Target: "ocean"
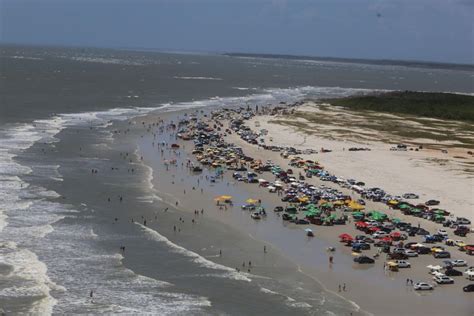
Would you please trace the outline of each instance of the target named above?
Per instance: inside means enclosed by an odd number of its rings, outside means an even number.
[[[176,213],[151,186],[151,171],[134,156],[142,133],[134,127],[127,133],[129,119],[156,113],[170,113],[181,110],[226,106],[275,104],[279,102],[292,102],[306,98],[326,98],[389,90],[445,91],[472,94],[474,73],[468,70],[406,67],[397,65],[375,65],[327,61],[244,58],[206,54],[186,54],[79,48],[0,46],[0,309],[9,314],[114,314],[271,315],[306,314],[347,314],[357,309],[352,303],[326,292],[319,284],[295,277],[270,278],[251,274],[236,273],[234,268],[215,263],[212,258],[198,254],[199,245],[193,243],[193,236],[184,236],[180,243],[170,241],[170,221],[164,216],[156,223],[145,227],[140,222],[167,208]],[[246,243],[239,232],[208,224],[214,238]],[[127,169],[127,173],[102,171]],[[119,250],[120,245],[128,245],[125,253]],[[101,170],[99,174],[90,175],[92,169]],[[182,213],[186,220],[190,214]],[[129,159],[134,167],[132,173]]]

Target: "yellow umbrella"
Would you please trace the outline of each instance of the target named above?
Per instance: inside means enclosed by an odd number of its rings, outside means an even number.
[[[251,204],[255,204],[259,201],[258,200],[250,198],[246,200],[246,203]]]
[[[222,195],[217,197],[213,200],[218,201],[224,201],[231,200],[232,198],[232,196],[226,195]]]

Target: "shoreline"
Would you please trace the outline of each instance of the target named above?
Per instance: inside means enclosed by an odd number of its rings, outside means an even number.
[[[320,282],[331,291],[335,291],[330,289],[332,287],[328,287],[326,285],[331,282],[329,280],[334,279],[332,278],[337,277],[337,275],[333,275],[330,277],[329,277],[322,281],[316,276],[320,276],[325,274],[320,271],[315,272],[310,269],[312,268],[308,268],[309,272],[307,272],[311,275],[315,275],[317,280]],[[294,261],[296,259],[290,255],[284,252],[286,251],[283,247],[283,251],[280,247],[282,246],[280,244],[276,243],[273,241],[269,241],[261,238],[261,236],[256,236],[251,235],[253,239],[254,238],[257,238],[258,240],[262,240],[265,242],[267,242],[277,249],[280,250],[282,250],[285,256],[289,259]],[[189,198],[185,196],[187,195],[182,194],[178,194],[176,190],[175,191],[174,196],[180,196],[182,201],[185,198]],[[240,145],[247,150],[252,149],[250,146],[243,143],[242,143],[238,145]],[[344,253],[340,255],[346,257],[345,261],[348,261],[347,258],[348,255],[350,260],[350,253]],[[331,238],[327,238],[327,235],[325,239],[327,243],[327,244],[331,244],[330,240],[332,239],[333,243],[335,240]],[[302,265],[300,265],[296,264],[296,266],[302,267],[302,271],[304,271],[306,268],[304,264]],[[418,275],[424,268],[425,267],[416,270]],[[352,300],[351,296],[354,296],[347,293],[345,293],[348,298]],[[361,305],[363,309],[365,306],[363,305],[367,305],[366,303],[362,303]],[[356,304],[358,304],[360,305],[358,300],[355,300]],[[159,183],[158,182],[154,183],[158,186],[159,186]],[[237,141],[239,139],[232,139],[233,141]],[[412,304],[419,305],[424,303],[417,304],[413,303],[412,303]],[[185,205],[182,205],[180,206],[186,208]],[[207,198],[210,198],[210,195],[207,195]],[[154,172],[156,172],[155,168],[153,168]],[[222,220],[221,218],[217,218],[218,220]],[[420,306],[416,307],[418,308],[418,309],[422,307]],[[377,312],[375,313],[382,311],[380,310],[374,312]],[[158,188],[157,190],[162,191],[162,190]],[[265,196],[266,198],[268,194],[265,194]],[[258,192],[260,193],[258,194],[264,194],[262,193]],[[380,308],[381,308],[381,306],[377,307]],[[226,178],[229,180],[232,180],[230,179]],[[176,142],[179,143],[179,141]],[[257,151],[259,150],[257,149],[256,149]],[[168,194],[170,194],[169,191]],[[229,222],[226,223],[229,224]],[[348,262],[344,263],[347,264],[347,263]],[[337,272],[340,273],[340,272],[341,271]],[[350,279],[350,278],[351,277],[347,278]],[[336,294],[338,293],[336,292],[335,292]],[[165,193],[167,192],[162,192]],[[326,260],[326,255],[325,258]]]

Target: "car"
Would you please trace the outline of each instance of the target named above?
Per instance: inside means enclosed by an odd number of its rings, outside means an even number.
[[[365,256],[360,256],[355,258],[354,257],[354,262],[361,264],[371,264],[375,263],[375,260],[369,257]]]
[[[438,229],[437,234],[441,235],[442,236],[448,236],[448,232],[446,230],[442,229]]]
[[[406,250],[405,252],[405,256],[406,255],[409,257],[418,257],[418,253],[412,250]]]
[[[474,292],[474,284],[470,284],[468,285],[464,287],[463,286],[463,291],[466,292]]]
[[[424,282],[418,282],[413,285],[414,290],[432,290],[434,289],[432,285],[428,283]]]
[[[427,247],[418,247],[414,250],[420,255],[426,255],[431,253],[431,248]]]
[[[445,272],[445,275],[448,276],[462,276],[463,273],[461,271],[451,268],[447,268]]]
[[[410,262],[409,262],[405,260],[396,260],[395,262],[398,266],[400,268],[410,268],[411,266]]]
[[[274,208],[274,212],[283,212],[284,210],[285,209],[281,206],[277,206]]]
[[[436,283],[441,284],[454,284],[454,279],[451,278],[445,275],[441,275],[433,277],[433,279]]]
[[[447,251],[441,251],[437,252],[434,252],[433,254],[434,258],[450,258],[451,256],[449,252]]]
[[[440,201],[436,200],[432,200],[434,199],[430,200],[429,200],[425,202],[425,205],[432,206],[441,204],[440,203]]]
[[[375,239],[380,239],[388,236],[388,234],[387,233],[380,231],[375,232],[373,235],[372,233],[372,237],[377,238]]]
[[[456,222],[458,224],[464,225],[468,225],[471,224],[471,221],[466,218],[461,217],[457,217]]]
[[[431,252],[435,253],[436,252],[440,252],[445,250],[445,248],[441,246],[437,245],[435,247],[434,245],[431,249]]]
[[[246,205],[242,205],[241,208],[244,210],[255,210],[255,208],[256,208],[254,204],[244,204]]]
[[[463,267],[467,266],[467,262],[464,260],[461,259],[451,260],[451,265],[454,267]]]
[[[403,198],[408,199],[417,199],[420,197],[416,194],[412,193],[406,193],[402,195]]]
[[[457,240],[453,243],[458,247],[462,247],[466,246],[466,244],[464,241],[460,240]]]

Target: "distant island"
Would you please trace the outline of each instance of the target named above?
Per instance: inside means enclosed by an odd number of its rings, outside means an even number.
[[[355,63],[377,65],[393,65],[400,66],[424,68],[447,69],[470,71],[474,71],[474,65],[468,64],[447,63],[423,61],[401,60],[379,59],[344,58],[332,57],[323,57],[299,55],[274,54],[254,53],[235,53],[227,52],[222,54],[226,56],[248,58],[261,58],[276,59],[299,60],[323,61],[330,62]]]
[[[470,121],[474,122],[474,96],[458,94],[448,93],[418,92],[410,91],[396,91],[371,95],[344,97],[346,98],[326,99],[324,101],[336,106],[340,106],[354,110],[368,110],[382,112],[404,114],[408,114],[426,117],[455,120]]]

